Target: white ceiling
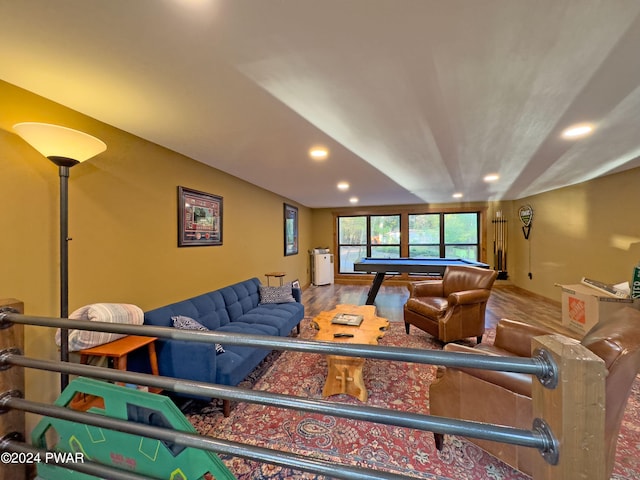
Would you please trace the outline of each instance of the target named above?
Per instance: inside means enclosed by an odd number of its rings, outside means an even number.
[[[0,0],[0,78],[102,121],[210,165],[310,207],[346,206],[353,195],[364,205],[452,202],[453,192],[462,192],[466,201],[515,199],[640,166],[640,0],[71,0]],[[577,122],[591,122],[597,127],[593,136],[575,141],[560,139],[561,130]],[[328,146],[331,156],[324,162],[312,162],[306,152],[315,144]],[[501,179],[489,185],[481,180],[486,173],[498,173]],[[346,194],[335,189],[338,181],[348,181],[352,186]]]

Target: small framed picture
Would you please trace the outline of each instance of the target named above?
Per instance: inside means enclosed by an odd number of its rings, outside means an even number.
[[[293,281],[291,285],[292,285],[293,288],[299,288],[297,289],[301,288],[300,285],[300,283],[298,279],[297,279]]]
[[[223,197],[178,186],[178,247],[197,246],[215,246],[222,245],[222,227]]]
[[[298,208],[284,203],[284,255],[286,256],[298,254]]]

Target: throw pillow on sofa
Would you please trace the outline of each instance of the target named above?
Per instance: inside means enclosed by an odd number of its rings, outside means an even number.
[[[260,293],[260,304],[287,303],[295,302],[292,292],[292,286],[290,282],[286,284],[278,287],[275,287],[260,285],[259,289]]]
[[[192,330],[197,330],[210,331],[205,326],[195,320],[191,318],[186,316],[179,315],[171,317],[173,324],[174,328]],[[216,343],[215,346],[216,351],[216,355],[226,352],[221,344]]]
[[[129,304],[97,303],[84,306],[71,313],[68,318],[72,319],[125,324],[142,325],[144,318],[144,313],[139,307]],[[117,340],[127,335],[124,334],[113,333],[71,329],[68,333],[68,350],[72,352],[90,348]],[[61,342],[60,328],[55,333],[55,341],[57,346],[60,346]]]

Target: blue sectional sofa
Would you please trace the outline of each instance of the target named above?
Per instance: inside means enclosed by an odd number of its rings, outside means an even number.
[[[295,326],[299,331],[299,324],[304,316],[304,307],[301,302],[301,291],[297,288],[291,288],[294,301],[283,303],[262,303],[267,300],[265,288],[256,277],[251,279],[185,300],[148,311],[144,315],[144,324],[165,327],[174,327],[173,317],[180,316],[192,319],[212,331],[279,336],[288,336]],[[190,380],[234,386],[244,379],[268,355],[269,350],[256,347],[224,345],[216,351],[216,345],[167,339],[157,339],[156,346],[160,375]],[[229,402],[224,401],[225,416],[229,413]]]

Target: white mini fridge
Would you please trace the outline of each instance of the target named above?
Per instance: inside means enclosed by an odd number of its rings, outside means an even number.
[[[321,254],[315,254],[311,255],[312,260],[311,264],[312,268],[312,281],[315,286],[323,285],[334,284],[333,259],[333,254],[323,253]]]

